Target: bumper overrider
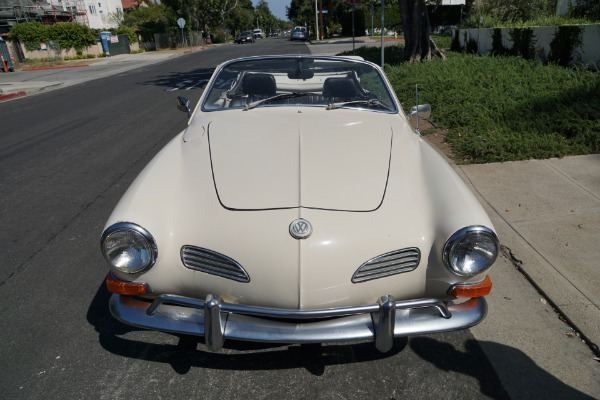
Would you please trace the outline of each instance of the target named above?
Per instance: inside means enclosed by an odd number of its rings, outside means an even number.
[[[459,304],[449,304],[436,299],[423,299],[404,301],[396,301],[389,295],[382,296],[376,304],[315,310],[294,310],[254,307],[224,302],[218,295],[210,294],[203,300],[167,294],[150,301],[139,297],[114,293],[110,300],[110,311],[114,317],[124,323],[143,328],[178,333],[204,336],[207,348],[212,352],[222,349],[225,339],[262,342],[285,343],[319,343],[364,340],[372,340],[379,351],[386,352],[392,349],[394,337],[459,330],[471,327],[482,321],[487,313],[487,303],[483,297],[476,297]]]

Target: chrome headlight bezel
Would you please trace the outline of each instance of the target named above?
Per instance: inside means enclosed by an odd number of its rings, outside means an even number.
[[[151,234],[145,229],[137,224],[126,222],[120,222],[110,226],[103,232],[101,240],[101,250],[105,259],[115,271],[130,274],[134,274],[139,273],[152,267],[156,262],[158,255],[158,249],[155,241]],[[129,257],[132,253],[126,254],[127,249],[137,251],[136,257]],[[123,263],[121,264],[116,263],[120,258]],[[122,243],[122,241],[127,241],[127,243]]]
[[[452,235],[445,244],[443,252],[443,260],[448,269],[457,275],[464,277],[470,277],[481,274],[492,266],[496,259],[499,251],[499,241],[497,235],[490,229],[484,226],[470,226],[461,229]],[[478,262],[483,265],[476,266],[476,267],[461,265],[456,261],[457,252],[464,249],[466,246],[471,248],[469,257],[464,256],[463,259],[470,258],[471,263]],[[485,247],[469,246],[473,243],[478,243]]]

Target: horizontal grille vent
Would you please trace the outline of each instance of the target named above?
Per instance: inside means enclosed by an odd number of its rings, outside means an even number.
[[[380,278],[411,271],[418,267],[420,260],[420,250],[417,248],[407,248],[380,255],[366,262],[357,269],[352,278],[352,283],[357,283]]]
[[[219,253],[206,249],[187,245],[182,247],[181,252],[181,258],[184,265],[188,268],[240,282],[250,282],[250,277],[238,262],[232,259]]]

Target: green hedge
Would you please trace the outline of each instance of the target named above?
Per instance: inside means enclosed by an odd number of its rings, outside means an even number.
[[[386,66],[386,73],[406,111],[415,104],[414,84],[419,84],[419,102],[432,104],[432,119],[438,127],[450,130],[445,138],[450,143],[458,161],[465,163],[484,163],[537,158],[541,159],[571,155],[600,153],[600,74],[582,67],[566,68],[551,64],[546,66],[538,60],[526,60],[521,57],[498,57],[466,55],[447,52],[448,60],[411,64],[406,63],[394,66]]]
[[[96,41],[89,27],[75,23],[61,22],[50,25],[44,25],[39,22],[30,22],[16,25],[12,27],[9,33],[9,38],[14,41],[20,40],[25,46],[26,50],[39,50],[41,42],[57,41],[62,49],[76,48],[77,51],[81,51],[85,48],[96,43]]]

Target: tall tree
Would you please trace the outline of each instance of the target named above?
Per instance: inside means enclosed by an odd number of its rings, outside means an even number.
[[[221,22],[221,27],[225,40],[227,40],[226,28],[225,27],[226,15],[238,7],[238,0],[220,0],[217,4]]]
[[[226,21],[226,25],[236,34],[242,31],[250,29],[253,25],[253,21],[254,7],[251,0],[239,0],[238,5],[233,11],[227,14]]]
[[[288,19],[294,22],[295,25],[310,25],[314,24],[315,16],[314,1],[310,0],[291,0],[290,6],[286,7]]]
[[[425,60],[429,60],[433,57],[439,57],[446,59],[444,54],[435,44],[430,37],[430,24],[426,6],[424,0],[398,0],[401,16],[405,42],[403,57],[404,61],[411,62],[419,62]]]

